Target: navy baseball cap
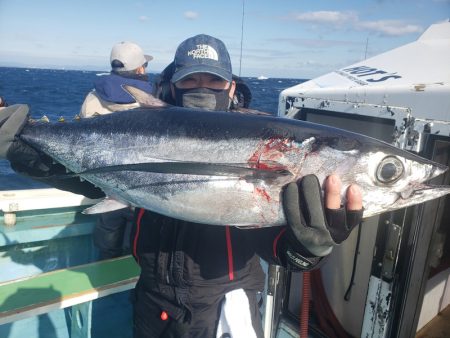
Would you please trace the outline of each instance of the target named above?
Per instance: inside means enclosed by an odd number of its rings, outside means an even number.
[[[232,82],[232,68],[229,54],[225,45],[222,41],[211,36],[203,34],[201,34],[187,39],[180,44],[176,51],[174,61],[175,71],[171,80],[173,83],[178,81],[191,74],[198,73],[209,73],[220,77],[229,82]]]

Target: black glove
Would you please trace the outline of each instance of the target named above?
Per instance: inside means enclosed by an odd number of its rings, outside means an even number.
[[[349,211],[342,207],[338,209],[332,209],[324,208],[319,181],[315,175],[306,175],[302,180],[297,183],[289,183],[283,193],[283,205],[288,225],[284,242],[278,249],[284,251],[279,253],[282,258],[283,252],[287,263],[292,267],[304,270],[314,269],[322,260],[326,256],[332,251],[333,247],[339,244],[348,238],[353,228],[362,222],[363,209],[354,211]]]
[[[66,169],[63,165],[53,162],[52,158],[45,154],[36,150],[19,139],[18,136],[29,119],[28,112],[28,106],[18,104],[0,110],[0,158],[5,158],[9,160],[12,169],[16,172],[23,175],[30,176],[34,179],[62,190],[70,191],[74,193],[81,194],[90,198],[97,198],[104,197],[104,193],[92,184],[86,181],[81,182],[77,177],[69,178],[62,178],[66,173]]]
[[[8,151],[10,147],[16,140],[16,135],[20,134],[21,131],[28,120],[29,116],[28,113],[29,109],[27,105],[16,104],[0,110],[0,158],[6,158]]]
[[[27,105],[17,104],[8,107],[4,109],[0,110],[0,158],[5,158],[9,160],[13,169],[20,173],[35,177],[44,177],[50,175],[50,167],[53,161],[47,156],[38,152],[33,148],[22,141],[17,137],[29,119],[29,109]]]

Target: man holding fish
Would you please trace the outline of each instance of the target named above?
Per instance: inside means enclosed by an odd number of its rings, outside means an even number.
[[[288,226],[249,229],[227,226],[215,226],[180,220],[148,210],[136,208],[132,239],[133,254],[142,269],[140,278],[134,293],[134,337],[218,337],[227,333],[234,337],[263,337],[258,301],[264,286],[264,276],[259,259],[301,270],[309,270],[318,266],[331,251],[333,247],[346,239],[352,230],[362,219],[362,195],[358,186],[352,185],[347,190],[347,208],[341,206],[341,183],[338,176],[330,175],[325,182],[324,208],[319,181],[314,175],[308,175],[298,182],[288,184],[283,191],[283,206]],[[233,111],[236,85],[233,77],[229,53],[221,40],[202,34],[190,38],[181,43],[176,52],[174,61],[160,84],[170,90],[169,97],[177,106],[222,111]],[[26,121],[26,113],[14,114],[10,118],[7,114],[0,117],[0,156],[8,158],[16,171],[26,174],[65,190],[81,193],[90,197],[99,197],[104,194],[88,182],[70,178],[61,183],[52,175],[63,173],[62,168],[13,136],[19,134]],[[229,316],[229,309],[238,316]]]

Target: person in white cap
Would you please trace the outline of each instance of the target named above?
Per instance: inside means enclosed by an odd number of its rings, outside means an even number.
[[[139,107],[139,103],[122,87],[125,85],[136,87],[148,93],[152,94],[152,85],[149,83],[146,68],[149,62],[154,58],[149,55],[145,55],[141,47],[134,43],[127,41],[123,41],[114,45],[110,53],[111,74],[98,77],[94,82],[94,89],[86,97],[81,107],[80,114],[81,118],[111,113],[111,112],[127,110]]]
[[[125,41],[114,45],[110,53],[111,74],[98,77],[94,83],[94,89],[86,97],[80,111],[80,117],[84,118],[137,108],[140,106],[135,100],[123,87],[123,85],[129,85],[140,89],[148,93],[152,94],[152,86],[149,81],[146,69],[148,62],[154,58],[149,55],[145,55],[142,49],[136,43]],[[125,208],[99,215],[96,225],[93,232],[93,238],[95,246],[99,249],[99,259],[107,259],[117,257],[125,253],[127,245],[124,239],[127,224],[132,218],[132,210]]]

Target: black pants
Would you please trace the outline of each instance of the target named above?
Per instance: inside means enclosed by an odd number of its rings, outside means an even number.
[[[215,338],[219,318],[224,294],[220,299],[214,300],[207,306],[199,306],[199,304],[193,304],[193,310],[188,313],[189,321],[184,318],[177,320],[169,316],[166,320],[161,320],[161,313],[165,310],[158,304],[154,294],[142,290],[136,289],[134,296],[134,325],[133,330],[134,334],[134,338]],[[264,337],[258,303],[255,292],[246,292],[249,299],[251,316],[254,329],[258,338]],[[223,338],[229,337],[226,333]]]
[[[125,238],[125,236],[129,220],[133,217],[133,213],[127,208],[126,208],[100,214],[93,232],[93,238],[95,246],[99,249],[99,259],[107,259],[121,256],[122,255],[128,253],[125,244],[128,246],[129,240]]]

